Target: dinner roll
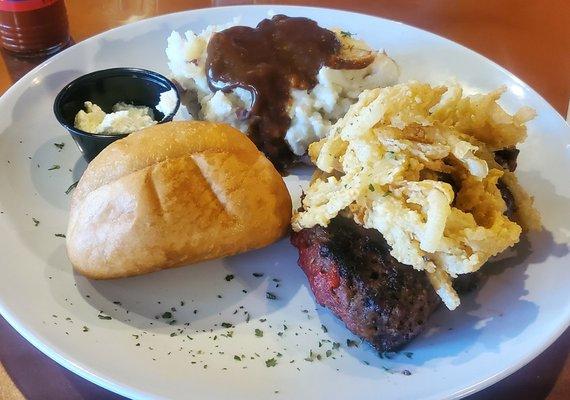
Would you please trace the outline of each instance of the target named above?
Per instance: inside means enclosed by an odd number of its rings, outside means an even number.
[[[288,233],[292,209],[291,198],[281,177],[274,167],[245,135],[228,125],[207,122],[187,121],[155,125],[113,143],[100,153],[89,165],[73,193],[66,239],[68,256],[76,271],[90,278],[105,279],[133,276],[210,259],[223,257],[266,246]]]

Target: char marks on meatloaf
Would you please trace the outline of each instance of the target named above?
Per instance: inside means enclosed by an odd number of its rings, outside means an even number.
[[[348,329],[371,344],[380,351],[391,351],[407,343],[422,331],[428,318],[441,302],[431,285],[425,273],[414,270],[411,266],[403,265],[390,255],[390,248],[383,237],[378,231],[361,227],[351,220],[343,217],[335,217],[326,228],[319,226],[293,233],[291,241],[299,250],[299,264],[307,276],[312,290],[318,302],[329,309],[346,324]]]

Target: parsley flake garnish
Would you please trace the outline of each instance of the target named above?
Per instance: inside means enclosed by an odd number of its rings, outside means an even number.
[[[102,320],[110,320],[113,318],[110,316],[102,314],[98,314],[98,318]]]
[[[240,356],[236,355],[234,355],[234,360],[239,361],[241,361],[242,360]]]
[[[321,329],[322,329],[324,333],[327,333],[328,331],[327,327],[325,325],[321,325]]]
[[[342,31],[340,32],[341,36],[345,37],[349,37],[349,38],[353,36],[354,34],[350,32],[346,31]]]
[[[87,326],[83,326],[82,331],[84,332],[88,332],[89,330],[89,328]]]
[[[368,187],[371,192],[374,192],[375,190],[374,186],[371,184],[369,184],[369,187]]]
[[[60,143],[54,143],[54,146],[58,148],[60,150],[62,150],[64,148],[65,144],[66,143],[62,142]]]
[[[261,329],[256,328],[255,331],[255,336],[259,337],[263,337],[264,333],[263,332]]]
[[[311,349],[309,355],[307,358],[303,359],[308,362],[313,362],[315,358],[316,355],[315,354]]]
[[[67,188],[67,190],[65,192],[66,195],[69,195],[73,189],[75,189],[78,183],[78,181],[77,181],[73,183]]]
[[[272,300],[276,300],[277,298],[278,297],[274,294],[270,292],[266,292],[266,298]]]
[[[232,328],[233,326],[233,324],[225,322],[222,322],[221,325],[222,327],[227,328]]]
[[[358,343],[357,342],[353,340],[347,339],[346,341],[347,347],[358,347]]]
[[[263,275],[265,274],[256,272],[252,274],[253,276],[259,278],[259,277],[263,277]]]
[[[40,221],[35,218],[32,217],[32,218],[34,225],[35,226],[37,227],[39,225]]]
[[[225,280],[229,282],[230,281],[234,279],[234,275],[233,274],[229,274],[225,276]]]
[[[54,170],[60,169],[61,168],[60,165],[52,165],[52,167],[48,168],[49,171]]]
[[[168,319],[172,318],[172,313],[167,311],[162,314],[162,318],[164,319]]]
[[[66,238],[66,235],[65,234],[57,233],[55,234],[54,235],[54,236],[62,238]]]
[[[265,361],[266,367],[275,367],[277,364],[277,360],[274,358],[272,358]]]

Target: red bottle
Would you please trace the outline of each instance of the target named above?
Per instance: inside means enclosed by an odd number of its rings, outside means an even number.
[[[0,0],[0,45],[5,49],[23,56],[45,56],[56,52],[67,46],[70,40],[67,16],[64,0]]]

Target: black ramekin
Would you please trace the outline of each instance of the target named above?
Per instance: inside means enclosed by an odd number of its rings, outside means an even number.
[[[158,123],[170,122],[180,106],[180,96],[175,84],[162,75],[152,71],[135,68],[113,68],[94,72],[81,76],[67,85],[60,91],[55,100],[53,109],[57,119],[70,133],[84,157],[89,162],[94,158],[107,146],[115,141],[128,136],[128,134],[94,134],[83,131],[74,127],[75,116],[84,106],[84,102],[89,101],[99,106],[106,112],[111,112],[113,105],[119,102],[150,107],[153,111]],[[155,109],[160,99],[160,94],[173,89],[177,96],[177,102],[175,108],[168,116]]]

